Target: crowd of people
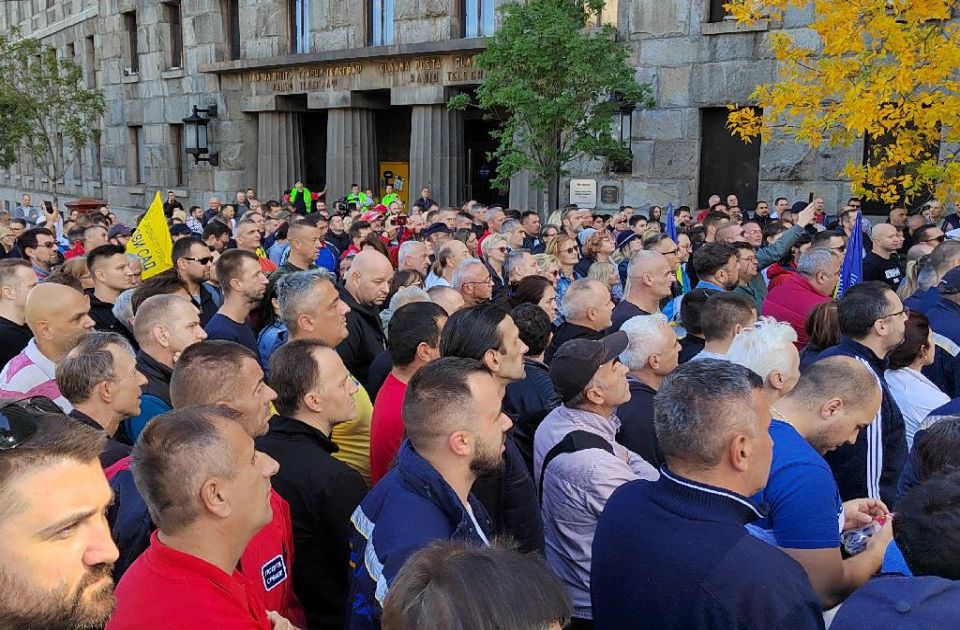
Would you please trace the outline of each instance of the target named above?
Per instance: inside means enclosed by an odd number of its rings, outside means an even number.
[[[171,269],[148,274],[125,246],[134,232],[105,207],[86,213],[32,205],[28,194],[11,214],[0,212],[0,618],[11,627],[132,628],[754,628],[952,627],[960,616],[960,290],[960,217],[935,200],[912,212],[897,206],[876,226],[862,218],[859,198],[830,213],[820,199],[792,204],[785,198],[744,210],[735,195],[713,196],[707,209],[626,207],[609,214],[568,205],[547,216],[473,202],[442,208],[426,186],[409,206],[388,185],[381,198],[357,185],[336,203],[298,183],[262,204],[252,189],[186,209],[171,191],[163,206],[172,240]],[[854,257],[862,261],[863,277],[836,297],[841,266]]]

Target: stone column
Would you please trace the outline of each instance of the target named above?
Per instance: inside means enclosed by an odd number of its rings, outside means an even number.
[[[257,194],[263,199],[280,198],[281,191],[290,189],[303,175],[302,119],[300,113],[290,112],[259,112],[258,119]]]
[[[465,200],[463,187],[465,163],[462,116],[460,112],[450,111],[442,104],[412,106],[409,180],[410,200],[418,198],[420,189],[426,185],[432,188],[432,197],[444,206],[458,206]]]
[[[329,207],[337,200],[349,193],[351,184],[356,183],[363,188],[376,188],[378,177],[378,166],[374,110],[357,108],[346,109],[336,108],[328,110],[326,160],[326,188],[328,192],[325,198]]]
[[[538,211],[541,215],[541,221],[545,224],[550,214],[549,210],[543,213],[542,208],[544,197],[544,191],[532,186],[532,176],[529,171],[525,170],[518,173],[511,178],[509,192],[509,206],[522,212],[529,210]],[[553,204],[558,208],[558,204]]]

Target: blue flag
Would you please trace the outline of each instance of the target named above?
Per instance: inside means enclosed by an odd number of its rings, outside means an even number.
[[[842,262],[836,297],[840,298],[848,288],[862,281],[863,274],[863,235],[861,223],[861,215],[859,211],[853,224],[855,226],[847,243],[844,258]]]
[[[666,225],[665,231],[676,244],[677,241],[677,232],[674,215],[674,209],[672,203],[668,203],[666,211],[667,212]]]

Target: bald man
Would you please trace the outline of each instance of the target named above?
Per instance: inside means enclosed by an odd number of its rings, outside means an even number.
[[[429,289],[427,292],[433,302],[442,307],[446,312],[448,316],[452,315],[466,305],[460,292],[448,286],[438,285]]]
[[[379,311],[386,299],[394,272],[390,261],[377,251],[368,248],[358,253],[345,277],[343,287],[339,288],[341,298],[351,309],[347,316],[348,337],[337,346],[337,351],[350,372],[366,387],[370,363],[385,349],[385,336],[379,315]]]
[[[10,360],[0,373],[0,398],[22,398],[34,396],[45,396],[53,400],[68,414],[73,408],[60,391],[55,381],[56,364],[96,325],[89,314],[90,304],[87,296],[66,285],[54,284],[40,284],[31,290],[26,299],[25,310],[26,323],[34,335],[23,351]]]
[[[871,234],[873,245],[872,251],[863,258],[863,281],[870,281],[878,280],[884,282],[896,291],[903,277],[904,270],[903,263],[897,253],[904,243],[903,233],[894,225],[883,223],[873,227]]]

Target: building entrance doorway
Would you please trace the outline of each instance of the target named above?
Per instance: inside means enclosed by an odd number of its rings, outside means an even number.
[[[465,172],[463,201],[474,199],[487,205],[499,205],[505,207],[509,206],[509,188],[500,189],[493,186],[491,182],[496,172],[497,162],[488,155],[497,149],[497,143],[490,133],[497,127],[493,121],[484,120],[480,112],[465,112],[463,122],[464,128]]]

